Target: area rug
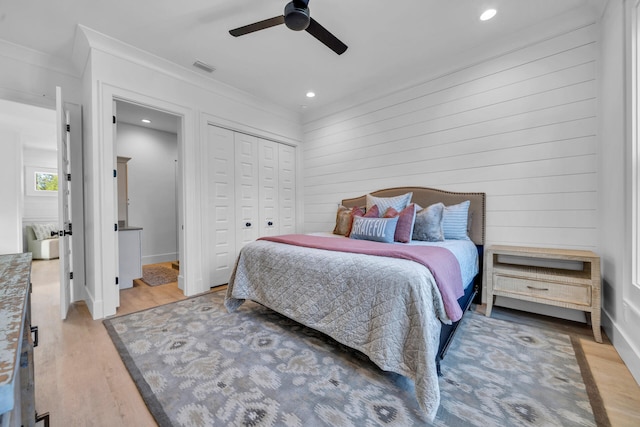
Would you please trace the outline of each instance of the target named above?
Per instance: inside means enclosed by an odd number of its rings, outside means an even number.
[[[160,426],[412,426],[597,426],[593,407],[603,413],[597,390],[593,391],[595,407],[590,401],[570,336],[563,334],[491,318],[472,312],[467,313],[452,346],[443,362],[443,375],[440,379],[441,404],[434,422],[425,421],[417,404],[412,381],[398,375],[381,371],[364,356],[315,331],[290,320],[258,304],[247,301],[236,313],[228,313],[223,305],[224,292],[208,294],[104,321],[107,330],[149,409]]]
[[[168,283],[177,282],[178,275],[178,271],[174,269],[165,267],[161,265],[156,265],[153,264],[149,265],[143,265],[143,275],[142,279],[147,285],[152,286],[162,285]]]

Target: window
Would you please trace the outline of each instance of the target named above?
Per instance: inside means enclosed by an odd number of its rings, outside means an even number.
[[[58,190],[58,173],[56,168],[33,166],[25,166],[25,192],[27,196],[57,196]]]
[[[58,177],[57,173],[35,171],[35,192],[44,191],[58,191]]]

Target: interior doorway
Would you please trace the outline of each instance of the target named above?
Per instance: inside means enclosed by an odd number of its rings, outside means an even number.
[[[180,169],[179,154],[181,117],[146,106],[122,100],[115,100],[116,124],[114,138],[117,167],[118,244],[119,284],[121,291],[137,286],[154,286],[177,282],[180,265],[180,235],[179,231]],[[127,293],[121,292],[121,304]]]
[[[3,205],[0,209],[0,217],[2,221],[0,229],[0,252],[11,253],[28,251],[28,243],[25,226],[36,223],[58,223],[58,211],[57,188],[49,186],[57,183],[58,174],[55,109],[41,107],[0,99],[0,134],[2,138],[0,163],[4,178]],[[37,185],[39,176],[54,177],[56,182],[48,180],[45,187]],[[45,250],[47,257],[54,255]]]

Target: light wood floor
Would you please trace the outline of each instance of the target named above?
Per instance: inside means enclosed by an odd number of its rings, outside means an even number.
[[[66,320],[60,321],[58,270],[58,261],[34,261],[32,269],[33,292],[32,297],[33,324],[39,327],[39,346],[35,349],[36,407],[38,413],[50,412],[51,426],[79,427],[90,426],[156,426],[100,320],[92,320],[86,305],[82,303],[72,305]],[[607,339],[603,345],[594,342],[590,327],[537,316],[530,316],[496,307],[493,317],[537,325],[551,325],[567,331],[580,334],[583,347],[613,426],[640,426],[640,388]],[[135,283],[133,288],[121,291],[121,306],[117,314],[133,312],[185,298],[175,283],[151,287],[141,283]]]

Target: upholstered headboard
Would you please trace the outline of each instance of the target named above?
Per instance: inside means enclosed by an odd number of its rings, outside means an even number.
[[[419,204],[423,208],[435,203],[441,202],[447,206],[460,203],[467,200],[470,200],[469,215],[469,238],[477,245],[484,245],[485,237],[485,193],[465,192],[454,192],[422,187],[395,187],[397,188],[382,189],[369,194],[378,197],[391,197],[401,195],[409,192],[413,192],[411,202]],[[366,202],[366,195],[355,198],[341,200],[345,207],[365,206]]]

